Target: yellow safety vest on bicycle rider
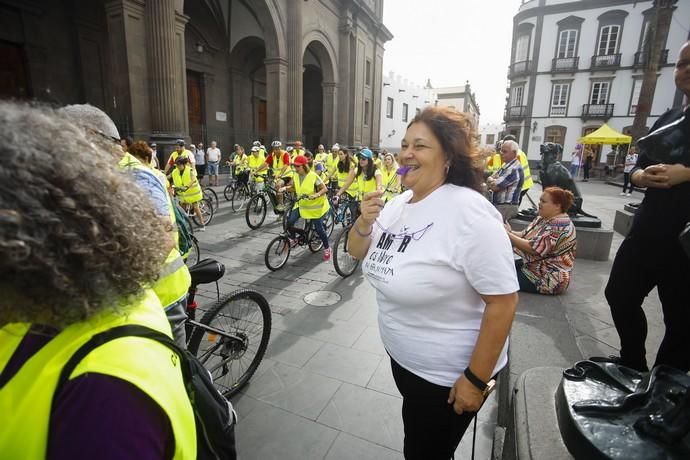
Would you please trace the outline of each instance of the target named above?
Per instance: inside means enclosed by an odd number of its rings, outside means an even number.
[[[302,199],[296,204],[299,208],[300,217],[304,219],[320,219],[330,208],[329,202],[324,194],[314,199]],[[311,195],[316,193],[316,181],[320,180],[315,172],[311,171],[301,178],[297,173],[293,177],[295,192],[298,197],[304,195]]]
[[[105,310],[84,321],[69,325],[26,361],[13,377],[0,390],[0,412],[3,416],[0,438],[0,455],[4,458],[37,460],[46,458],[50,427],[49,422],[58,379],[64,366],[76,351],[95,334],[125,324],[143,325],[171,336],[171,329],[158,301],[152,291],[146,290],[142,296],[127,307],[123,305],[120,311]],[[155,402],[167,415],[174,437],[174,460],[196,459],[197,451],[194,414],[184,385],[179,358],[163,344],[142,337],[127,337],[111,341],[95,349],[80,362],[71,374],[72,379],[88,373],[104,374],[123,380],[135,386]],[[5,368],[30,328],[28,323],[12,323],[0,328],[0,374]]]
[[[391,172],[387,171],[385,167],[380,169],[381,175],[382,186],[385,191],[384,198],[385,202],[389,200],[394,196],[400,193],[400,183],[397,179],[397,171],[395,168],[391,168]]]
[[[376,173],[369,180],[365,180],[365,174],[363,170],[362,172],[355,180],[358,184],[359,196],[360,202],[366,194],[372,192],[376,191],[377,187],[376,178]]]
[[[166,308],[176,303],[185,297],[191,284],[191,276],[178,249],[179,247],[179,236],[177,231],[175,213],[172,201],[166,189],[166,195],[170,219],[174,229],[173,234],[175,245],[171,250],[166,259],[164,264],[159,273],[159,277],[152,287],[159,299],[163,307]],[[125,153],[125,155],[119,163],[120,168],[137,169],[151,174],[160,181],[161,179],[151,170],[129,153]]]
[[[518,150],[518,158],[523,168],[524,176],[524,180],[523,185],[521,191],[527,190],[532,187],[534,182],[532,178],[528,160],[526,154],[522,150]]]
[[[341,172],[337,168],[338,187],[341,188],[345,183],[350,173],[354,169],[356,173],[356,164],[353,160],[350,165],[350,169],[346,172]],[[356,198],[358,196],[359,184],[356,176],[355,178],[346,191],[349,195]]]
[[[259,173],[256,173],[257,169],[265,164],[265,157],[260,153],[256,156],[253,154],[249,155],[248,160],[248,166],[251,172],[255,173],[255,182],[264,182],[265,178],[267,174],[267,170],[264,170]]]
[[[201,201],[203,197],[202,191],[199,183],[196,179],[196,172],[187,164],[182,173],[180,171],[176,166],[172,173],[173,184],[176,188],[189,187],[184,191],[178,191],[177,194],[181,202],[192,204]],[[195,184],[190,187],[190,185],[195,182]]]

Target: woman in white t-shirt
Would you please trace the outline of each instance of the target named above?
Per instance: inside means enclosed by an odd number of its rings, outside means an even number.
[[[620,195],[626,195],[626,188],[628,189],[627,196],[631,196],[633,189],[633,185],[630,179],[630,174],[636,165],[638,158],[637,149],[635,146],[631,146],[628,152],[625,157],[623,168],[624,168],[624,178],[623,189]]]
[[[450,459],[467,427],[491,390],[490,379],[506,365],[508,337],[517,303],[518,285],[510,241],[503,228],[500,213],[481,195],[482,166],[474,140],[477,134],[468,116],[448,108],[430,107],[418,114],[408,126],[399,155],[402,183],[408,190],[392,199],[383,207],[382,191],[369,192],[363,199],[360,215],[349,234],[349,253],[361,260],[364,273],[377,291],[379,327],[383,343],[391,359],[392,373],[403,398],[402,414],[405,431],[404,451],[406,459]]]

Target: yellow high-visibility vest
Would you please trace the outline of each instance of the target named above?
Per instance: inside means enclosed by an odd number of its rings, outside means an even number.
[[[324,194],[314,199],[302,199],[297,204],[299,208],[300,217],[304,219],[320,219],[330,208],[329,202]],[[297,196],[316,194],[316,183],[319,179],[315,172],[311,171],[301,178],[297,173],[293,177],[293,182]]]

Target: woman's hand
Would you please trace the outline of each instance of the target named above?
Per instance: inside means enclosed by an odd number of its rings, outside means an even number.
[[[381,198],[384,192],[378,190],[373,192],[367,193],[364,197],[360,206],[361,208],[361,214],[360,219],[368,226],[372,226],[374,222],[379,215],[384,205],[383,199]]]
[[[510,235],[512,233],[512,229],[509,223],[508,222],[504,222],[504,227],[508,234]]]
[[[479,410],[483,402],[483,396],[481,391],[466,379],[464,375],[461,375],[454,384],[449,393],[448,403],[453,405],[453,409],[459,416],[465,412],[475,412]]]

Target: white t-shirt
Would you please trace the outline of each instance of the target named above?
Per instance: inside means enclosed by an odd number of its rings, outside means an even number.
[[[625,158],[624,168],[624,172],[626,173],[630,173],[634,168],[636,164],[638,159],[638,155],[634,153],[628,153]]]
[[[205,164],[205,160],[204,153],[203,149],[197,149],[194,151],[195,161],[196,165],[200,166]]]
[[[219,148],[210,148],[210,146],[207,150],[208,161],[211,163],[215,163],[219,162],[221,157],[221,153]]]
[[[476,342],[485,305],[479,294],[492,295],[509,294],[519,290],[511,245],[503,226],[500,213],[480,194],[468,188],[445,184],[418,203],[409,204],[413,192],[408,191],[396,197],[386,205],[373,228],[371,245],[362,265],[365,274],[377,292],[379,327],[384,346],[393,359],[406,369],[430,382],[447,387],[451,387],[468,365]],[[507,339],[493,372],[497,372],[507,364]]]

